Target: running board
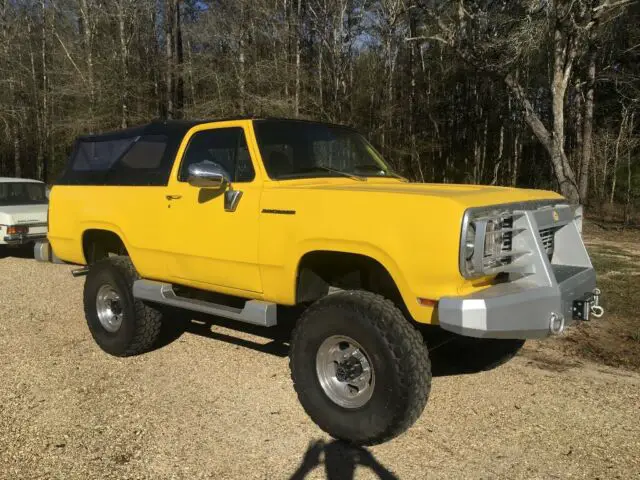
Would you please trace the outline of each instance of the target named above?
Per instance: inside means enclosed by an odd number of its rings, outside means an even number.
[[[256,325],[269,327],[277,325],[277,304],[254,300],[247,301],[242,309],[213,303],[201,300],[182,297],[176,295],[171,284],[148,280],[136,280],[133,286],[133,294],[135,298],[148,301],[172,306],[188,310],[200,312]]]

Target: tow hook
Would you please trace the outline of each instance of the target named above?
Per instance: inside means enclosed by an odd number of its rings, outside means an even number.
[[[601,318],[604,314],[604,310],[602,306],[600,306],[599,302],[600,300],[601,290],[596,287],[593,291],[593,301],[590,308],[592,315],[597,318]]]
[[[565,326],[565,320],[563,315],[554,312],[550,314],[549,323],[549,327],[551,334],[557,335],[561,334],[564,330]]]
[[[588,321],[591,315],[596,318],[601,318],[604,314],[604,310],[600,303],[601,289],[595,288],[592,293],[588,294],[582,299],[574,301],[572,308],[573,318],[577,320]]]

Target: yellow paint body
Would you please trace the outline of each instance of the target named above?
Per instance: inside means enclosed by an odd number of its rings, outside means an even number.
[[[398,179],[376,177],[361,181],[343,177],[286,180],[274,181],[269,178],[263,165],[250,119],[196,125],[184,136],[167,186],[55,186],[50,195],[49,238],[57,257],[69,262],[85,265],[82,236],[89,229],[109,230],[121,238],[141,277],[286,305],[294,305],[299,262],[307,252],[332,251],[364,255],[376,260],[387,269],[397,286],[411,315],[419,323],[438,323],[433,307],[419,305],[418,297],[436,300],[442,297],[469,293],[486,287],[491,279],[465,280],[459,272],[460,229],[464,212],[467,208],[523,201],[563,198],[554,192],[487,186],[404,183]],[[233,185],[244,193],[235,212],[225,212],[222,195],[202,201],[203,190],[178,180],[179,166],[190,137],[200,130],[238,126],[243,128],[256,174],[252,182]],[[296,211],[287,215],[262,213],[263,209]]]

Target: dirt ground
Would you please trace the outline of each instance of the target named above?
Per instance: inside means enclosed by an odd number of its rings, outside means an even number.
[[[424,414],[406,434],[386,444],[366,449],[352,448],[327,438],[306,416],[297,401],[289,378],[286,343],[261,329],[229,330],[226,322],[211,319],[188,322],[184,330],[168,331],[160,348],[136,358],[116,359],[101,352],[88,334],[82,309],[82,279],[71,278],[69,266],[36,263],[32,258],[0,257],[0,479],[291,479],[554,478],[640,478],[640,326],[633,301],[640,293],[640,234],[614,233],[590,225],[585,236],[598,270],[608,312],[604,319],[584,324],[560,338],[528,342],[518,356],[496,369],[463,374],[450,364],[451,352],[433,351],[435,377],[431,397]]]

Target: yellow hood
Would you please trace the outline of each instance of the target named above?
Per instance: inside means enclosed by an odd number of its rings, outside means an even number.
[[[417,195],[451,200],[465,208],[528,201],[555,199],[562,201],[563,197],[557,193],[545,190],[527,189],[480,185],[452,184],[407,183],[396,180],[368,178],[365,182],[351,179],[332,179],[319,179],[285,182],[279,182],[279,188],[304,189],[335,191],[362,192],[372,194],[378,193],[386,194]]]

